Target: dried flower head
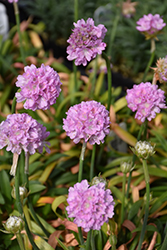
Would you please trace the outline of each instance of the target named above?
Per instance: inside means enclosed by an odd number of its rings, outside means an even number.
[[[132,164],[132,162],[122,162],[120,165],[120,166],[122,173],[126,174],[132,171],[134,167]]]
[[[109,189],[105,189],[105,185],[104,183],[100,183],[96,185],[90,187],[87,181],[88,180],[82,180],[81,183],[77,183],[72,187],[69,188],[69,192],[67,201],[69,205],[66,209],[68,214],[68,217],[74,217],[74,223],[76,223],[78,227],[82,227],[85,232],[87,232],[91,230],[91,229],[96,230],[100,230],[101,226],[105,223],[103,222],[108,222],[108,219],[113,217],[114,213],[114,203],[113,198]]]
[[[61,90],[60,88],[61,84],[59,76],[56,71],[52,70],[54,69],[49,66],[45,66],[43,63],[40,68],[36,68],[36,66],[32,64],[31,66],[26,66],[24,69],[25,73],[22,74],[24,75],[19,75],[17,78],[16,87],[20,87],[20,91],[15,94],[18,103],[24,101],[25,101],[24,106],[25,109],[30,109],[34,111],[38,109],[40,109],[44,110],[49,109],[50,106],[56,103],[56,100],[59,95]]]
[[[74,23],[75,28],[73,29],[73,33],[72,33],[67,41],[70,45],[67,48],[67,52],[68,54],[67,59],[70,60],[75,60],[75,64],[78,65],[84,64],[82,65],[86,66],[88,64],[86,63],[96,57],[97,54],[101,54],[104,49],[105,49],[106,45],[102,40],[104,39],[105,34],[108,30],[103,26],[105,25],[100,24],[97,26],[94,25],[94,22],[92,18],[88,18],[86,22],[82,19],[77,21],[77,23]]]
[[[127,90],[127,94],[126,98],[128,105],[128,106],[133,112],[137,110],[135,117],[136,118],[144,123],[145,119],[146,119],[150,121],[156,116],[156,113],[160,113],[160,109],[165,108],[167,108],[165,104],[165,97],[164,93],[165,92],[160,89],[158,89],[158,85],[153,85],[149,82],[143,83],[143,82],[138,85],[134,85],[132,89]]]
[[[84,102],[84,101],[79,104],[77,104],[71,107],[70,108],[66,113],[67,115],[66,119],[63,119],[63,124],[64,122],[63,128],[66,132],[69,137],[75,142],[73,143],[77,143],[82,139],[86,140],[85,141],[86,143],[88,140],[91,145],[96,144],[94,143],[100,144],[100,142],[104,143],[104,137],[108,134],[109,134],[110,129],[109,128],[110,124],[109,113],[106,109],[101,103],[94,101],[90,101]]]
[[[6,223],[3,224],[3,225],[7,232],[8,231],[10,233],[16,234],[17,233],[23,229],[24,222],[22,218],[15,216],[11,216],[7,219]]]
[[[146,37],[146,39],[154,38],[162,30],[165,25],[166,27],[166,23],[164,23],[162,18],[161,18],[159,14],[151,15],[153,14],[147,14],[149,15],[145,15],[137,21],[137,24],[140,25],[136,27],[136,29],[143,33]]]
[[[150,155],[151,156],[156,152],[154,151],[155,145],[153,147],[149,142],[145,141],[138,141],[133,149],[132,147],[131,149],[135,155],[136,154],[139,158],[147,159]]]
[[[167,83],[167,56],[164,58],[159,58],[159,61],[158,59],[156,64],[157,66],[156,68],[152,68],[155,72],[155,76],[156,80],[157,80],[161,83]]]
[[[49,143],[44,140],[49,136],[50,132],[46,132],[46,127],[39,123],[34,119],[26,113],[21,113],[23,114],[16,114],[8,115],[6,120],[0,123],[0,135],[1,133],[0,142],[0,149],[1,149],[6,146],[7,146],[6,150],[19,155],[21,152],[23,150],[31,155],[35,153],[37,151],[42,154],[43,148],[44,146],[47,152],[51,151],[47,148],[47,145],[51,145]]]

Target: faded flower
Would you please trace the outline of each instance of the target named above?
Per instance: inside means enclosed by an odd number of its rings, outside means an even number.
[[[159,61],[158,59],[156,64],[157,66],[156,68],[152,68],[155,72],[155,76],[156,80],[157,80],[161,83],[167,83],[167,56],[164,58],[159,58]]]
[[[131,149],[135,155],[136,154],[139,158],[147,159],[150,155],[151,156],[156,152],[154,151],[155,145],[153,147],[149,142],[145,141],[138,141],[133,149],[132,147]]]
[[[7,219],[6,223],[3,224],[3,225],[7,232],[8,231],[10,233],[11,233],[15,234],[20,232],[23,228],[24,222],[22,218],[15,216],[11,216]]]
[[[97,26],[94,25],[94,22],[92,18],[88,18],[86,22],[82,19],[77,21],[77,23],[74,23],[75,28],[73,29],[73,33],[72,33],[67,41],[70,45],[67,48],[67,52],[68,54],[67,59],[70,60],[75,60],[75,65],[79,65],[83,64],[83,66],[86,66],[89,61],[96,57],[97,54],[101,54],[104,49],[105,51],[106,43],[102,42],[104,38],[107,31],[107,29],[103,26],[105,25],[100,24]]]

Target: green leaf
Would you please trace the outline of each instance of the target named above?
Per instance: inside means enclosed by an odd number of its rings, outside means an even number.
[[[143,201],[141,200],[139,200],[135,202],[132,206],[128,213],[128,220],[132,220],[133,218],[138,212],[141,206]]]
[[[70,250],[56,237],[55,237],[61,247],[65,250]]]
[[[12,200],[11,193],[12,188],[11,187],[10,183],[9,176],[5,170],[1,170],[3,171],[0,171],[0,188],[1,192],[3,195],[5,197],[9,200],[11,201]]]
[[[58,196],[60,197],[56,197],[52,204],[52,209],[55,213],[60,219],[64,220],[64,219],[61,215],[56,212],[57,209],[59,205],[66,202],[66,197],[64,196]]]
[[[30,194],[33,194],[41,191],[47,188],[45,187],[47,186],[45,186],[41,184],[31,184],[31,182],[29,186],[30,192]]]

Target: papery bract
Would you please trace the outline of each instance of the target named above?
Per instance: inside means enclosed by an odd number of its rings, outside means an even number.
[[[155,75],[156,79],[157,80],[161,83],[165,83],[163,84],[167,83],[167,56],[164,58],[159,58],[159,61],[158,59],[156,65],[158,66],[155,68],[151,68],[155,71]]]
[[[37,109],[41,109],[44,110],[49,109],[51,105],[55,104],[58,96],[59,96],[61,89],[60,87],[62,83],[61,84],[60,79],[58,73],[51,68],[50,66],[45,66],[43,63],[40,68],[36,68],[36,66],[32,64],[31,66],[26,66],[24,69],[25,73],[22,74],[24,75],[19,75],[17,78],[16,86],[21,88],[21,90],[15,94],[18,103],[24,101],[25,101],[24,106],[25,109],[30,109],[34,111]]]
[[[16,114],[8,115],[6,120],[2,122],[1,121],[0,128],[0,149],[1,149],[6,146],[7,146],[6,150],[11,152],[13,153],[20,154],[22,150],[23,150],[31,155],[35,153],[37,151],[42,154],[43,148],[44,146],[46,150],[48,152],[51,152],[50,151],[47,146],[51,144],[47,142],[44,140],[49,136],[50,132],[47,132],[45,127],[30,116],[25,113],[21,113],[23,114]]]
[[[68,54],[67,59],[70,60],[75,60],[75,64],[78,65],[84,64],[82,65],[86,66],[89,61],[96,57],[97,54],[101,54],[104,49],[105,49],[106,45],[102,40],[104,39],[105,34],[108,30],[103,26],[105,25],[100,24],[97,26],[94,25],[94,22],[92,18],[88,18],[86,22],[82,19],[77,21],[77,23],[74,23],[75,28],[73,29],[73,33],[72,33],[67,41],[70,45],[67,48],[67,52]]]
[[[146,119],[150,121],[156,116],[156,113],[160,113],[160,109],[167,108],[165,104],[165,97],[164,93],[165,92],[160,89],[158,89],[158,85],[154,85],[149,82],[143,83],[143,82],[138,85],[134,85],[132,89],[128,89],[127,92],[126,101],[127,99],[128,106],[133,112],[137,110],[135,117],[136,118],[144,123],[145,119]]]
[[[86,140],[85,141],[86,143],[88,140],[91,145],[96,144],[94,143],[100,144],[100,142],[104,143],[104,138],[108,133],[109,135],[110,128],[109,130],[110,124],[109,113],[106,109],[105,106],[98,102],[94,101],[88,101],[84,102],[84,101],[79,104],[77,104],[71,107],[70,108],[66,113],[67,115],[66,119],[63,119],[63,124],[64,122],[63,128],[66,132],[69,137],[75,142],[73,143],[77,143],[82,139]]]
[[[90,187],[87,181],[88,180],[82,180],[81,183],[77,183],[72,187],[69,188],[69,192],[68,196],[67,201],[69,205],[66,209],[68,214],[68,217],[73,217],[74,219],[74,223],[76,223],[78,227],[82,227],[85,232],[87,232],[91,230],[91,229],[96,230],[100,230],[101,226],[106,222],[108,222],[108,219],[113,217],[114,213],[114,203],[113,198],[109,189],[105,189],[105,183],[99,183]]]

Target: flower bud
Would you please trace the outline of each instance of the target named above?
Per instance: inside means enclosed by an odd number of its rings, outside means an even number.
[[[132,171],[134,167],[132,167],[132,162],[123,162],[123,164],[122,162],[120,166],[122,173],[127,174],[127,173]]]
[[[154,151],[155,145],[153,147],[149,142],[145,141],[138,141],[133,149],[132,147],[131,150],[132,150],[134,154],[136,154],[139,158],[146,159],[150,156],[151,156],[156,152]]]
[[[91,182],[91,186],[96,185],[100,183],[104,183],[105,184],[105,188],[107,188],[107,184],[108,184],[106,180],[107,179],[105,179],[101,177],[97,176],[93,178]]]
[[[24,187],[20,186],[19,188],[19,192],[21,203],[27,196],[27,189]],[[15,187],[13,187],[12,192],[11,194],[14,199],[16,199],[16,192]]]
[[[15,216],[11,216],[7,219],[6,223],[3,224],[4,228],[9,232],[15,234],[22,230],[24,222],[20,217]]]

